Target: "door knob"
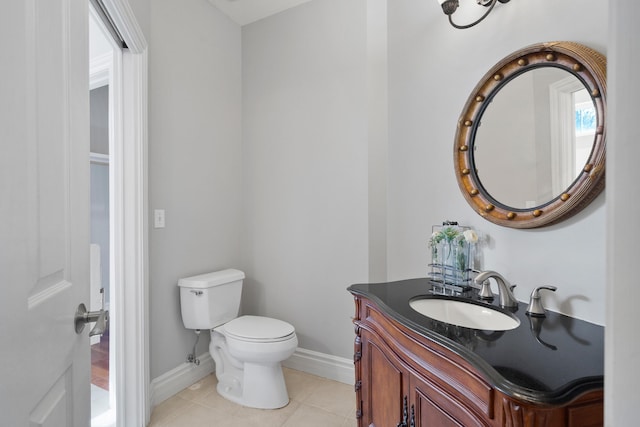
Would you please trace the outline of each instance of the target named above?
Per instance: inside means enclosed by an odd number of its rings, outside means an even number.
[[[83,331],[86,324],[95,322],[96,323],[90,332],[90,336],[97,335],[102,335],[106,329],[109,319],[109,312],[102,309],[95,311],[88,311],[82,302],[78,307],[75,314],[75,330],[78,335]]]

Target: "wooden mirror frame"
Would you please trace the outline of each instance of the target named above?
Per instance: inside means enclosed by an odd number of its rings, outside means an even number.
[[[487,220],[502,226],[514,228],[533,228],[546,226],[557,223],[574,215],[583,209],[604,189],[605,183],[606,101],[606,58],[598,52],[578,43],[561,41],[532,45],[511,54],[494,66],[482,79],[474,89],[464,107],[457,125],[454,148],[454,167],[459,187],[466,200],[477,213]],[[503,86],[522,73],[540,67],[555,67],[565,70],[580,80],[591,95],[597,115],[597,123],[593,147],[583,170],[568,188],[548,202],[530,209],[514,208],[495,200],[483,186],[477,174],[473,157],[475,137],[481,117],[490,102]]]

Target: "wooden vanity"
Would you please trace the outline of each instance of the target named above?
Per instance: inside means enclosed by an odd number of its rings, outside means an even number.
[[[357,415],[359,427],[412,427],[479,426],[540,427],[559,426],[586,427],[603,425],[604,329],[600,326],[558,314],[549,312],[547,318],[534,320],[525,315],[526,305],[521,303],[515,314],[520,320],[520,326],[513,330],[497,332],[483,331],[460,327],[433,320],[416,312],[409,307],[409,300],[417,295],[429,295],[431,284],[427,279],[412,279],[390,283],[351,285],[348,290],[354,295],[356,308],[354,357],[356,377]]]

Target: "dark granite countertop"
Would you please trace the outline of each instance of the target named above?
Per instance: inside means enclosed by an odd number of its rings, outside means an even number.
[[[520,302],[516,311],[511,311],[521,322],[516,329],[505,331],[485,331],[456,326],[431,319],[410,308],[409,301],[416,296],[435,297],[431,292],[432,283],[426,277],[386,283],[352,285],[347,289],[353,294],[367,298],[374,302],[382,312],[419,334],[446,347],[467,360],[478,370],[493,387],[512,397],[539,404],[559,404],[566,403],[585,391],[604,388],[604,327],[547,310],[547,316],[543,318],[533,318],[525,314],[527,304]],[[477,299],[474,290],[468,298]],[[496,295],[493,306],[498,303]]]

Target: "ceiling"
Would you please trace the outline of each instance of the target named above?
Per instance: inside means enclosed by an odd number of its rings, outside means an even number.
[[[242,26],[256,21],[269,16],[310,1],[311,0],[209,0],[209,2],[215,6],[237,23]]]

